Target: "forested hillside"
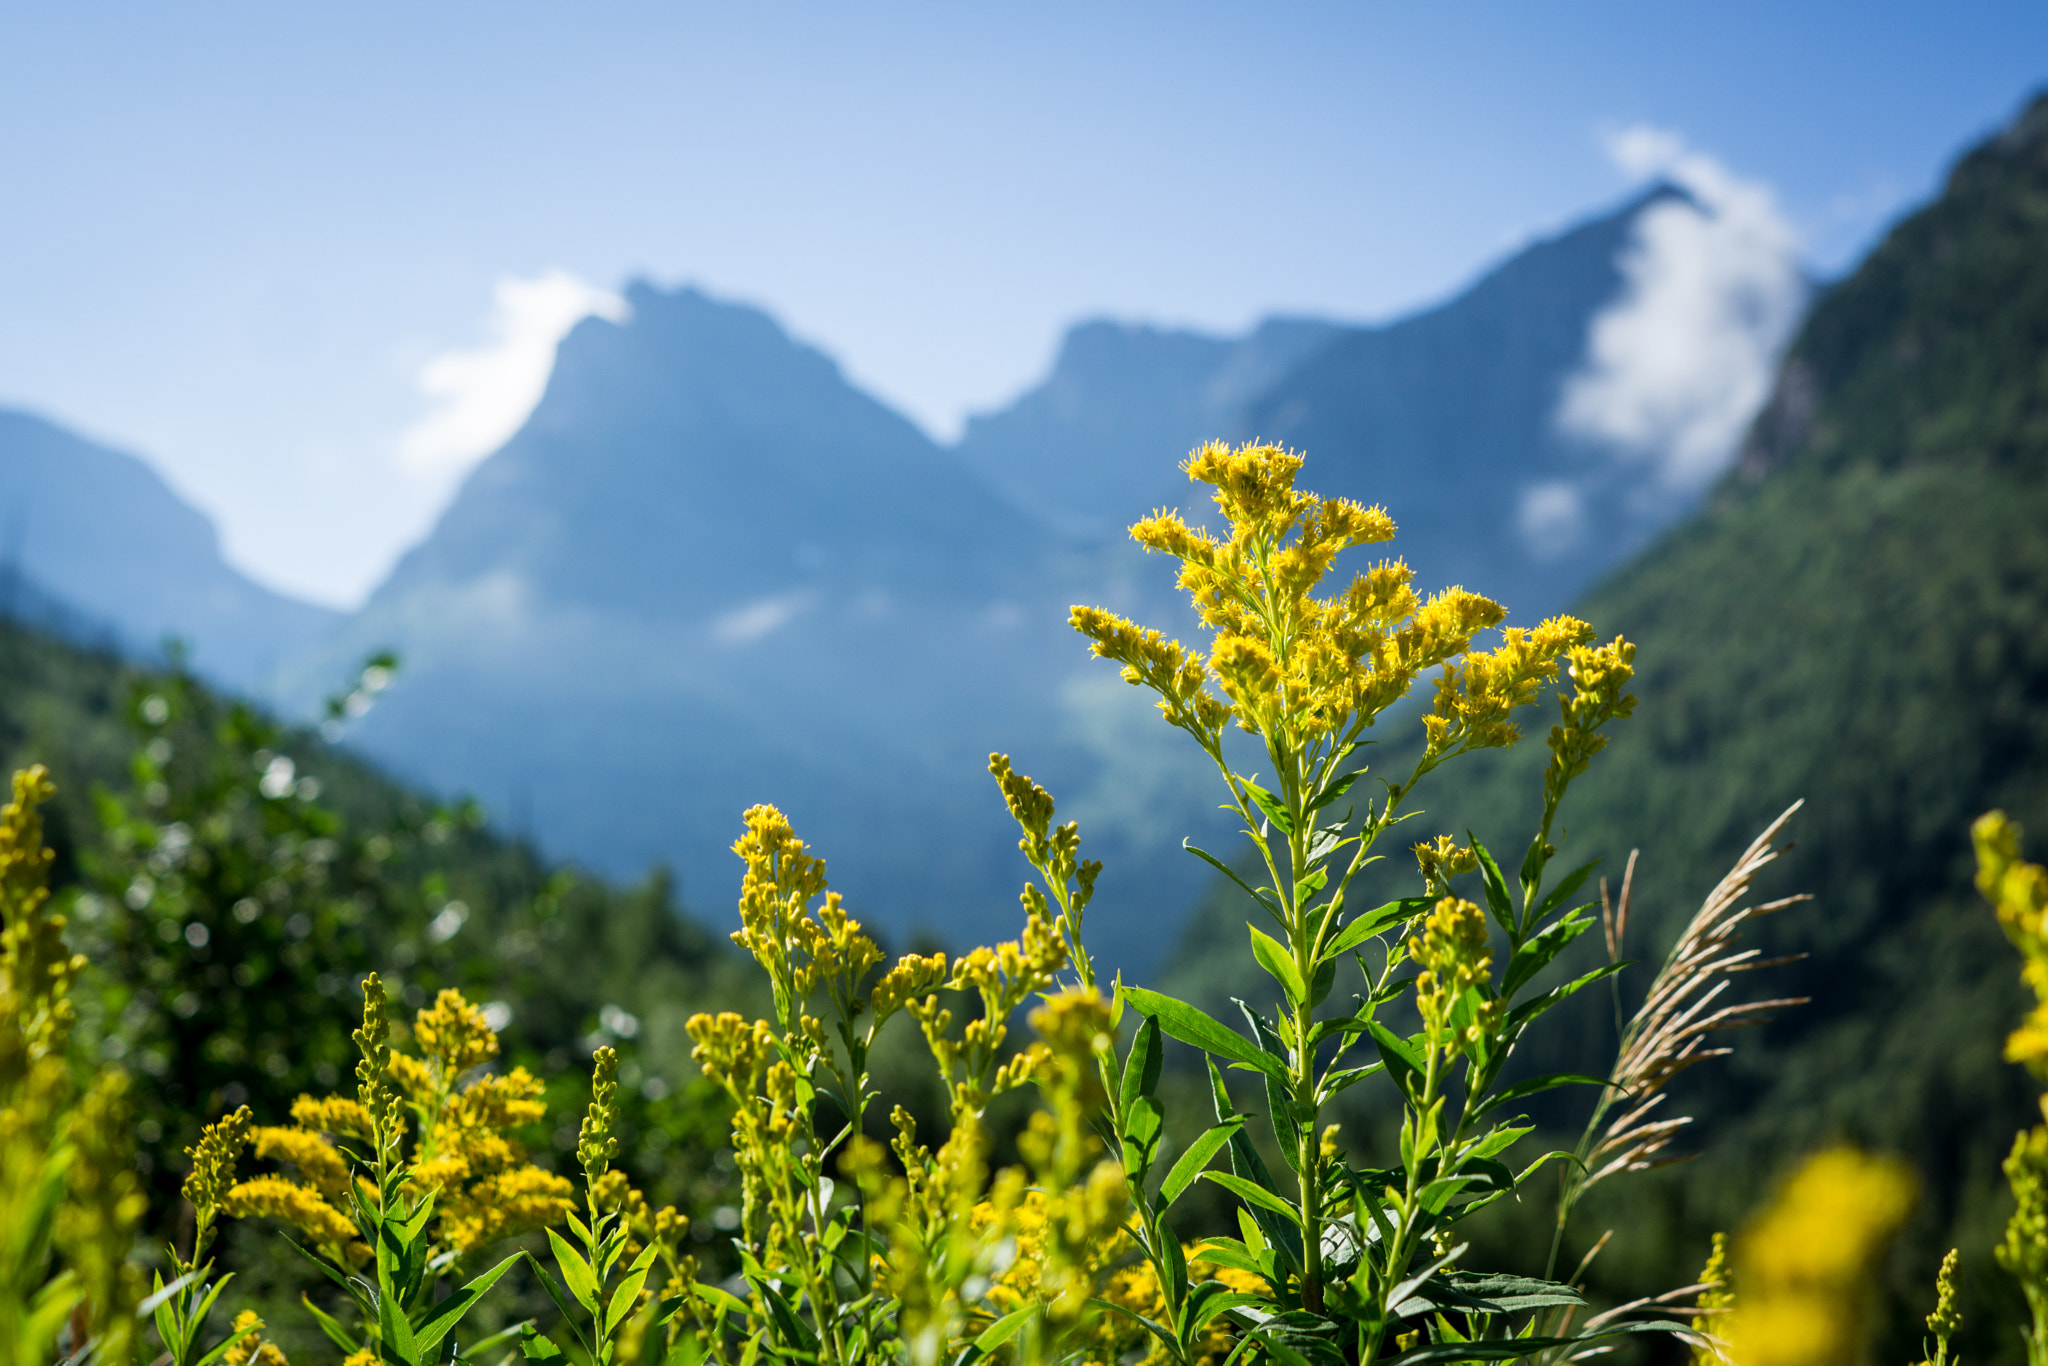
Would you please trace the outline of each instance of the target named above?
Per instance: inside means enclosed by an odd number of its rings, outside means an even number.
[[[1969,820],[2000,806],[2048,843],[2048,101],[1960,162],[1939,200],[1902,222],[1858,269],[1823,296],[1789,354],[1775,398],[1713,504],[1588,596],[1576,610],[1600,629],[1638,641],[1637,711],[1570,798],[1566,856],[1597,857],[1616,880],[1631,848],[1642,849],[1628,955],[1654,962],[1745,844],[1795,798],[1807,801],[1789,830],[1798,847],[1769,874],[1768,894],[1807,889],[1817,898],[1764,924],[1756,942],[1809,957],[1759,976],[1751,993],[1813,997],[1690,1078],[1679,1110],[1697,1115],[1704,1157],[1606,1214],[1622,1231],[1605,1262],[1616,1287],[1667,1285],[1698,1265],[1710,1230],[1732,1228],[1791,1159],[1831,1137],[1907,1154],[1927,1189],[1893,1276],[1895,1359],[1914,1348],[1935,1262],[1950,1244],[1962,1247],[1974,1361],[2004,1360],[2017,1347],[1990,1247],[2009,1207],[1997,1166],[2034,1107],[2025,1077],[1998,1057],[2023,1004],[2015,959],[1971,885]],[[1533,740],[1500,761],[1449,770],[1421,796],[1416,835],[1470,828],[1498,849],[1519,849],[1535,819],[1545,750]],[[1244,910],[1219,894],[1201,917],[1169,979],[1217,998],[1236,988],[1206,965],[1211,944],[1237,954]],[[1578,1001],[1581,1048],[1524,1063],[1599,1070],[1612,1053],[1611,1007],[1589,997]]]
[[[379,970],[408,1008],[448,986],[495,1006],[508,1054],[548,1081],[560,1114],[572,1114],[591,1048],[609,1041],[630,1058],[629,1122],[665,1138],[635,1146],[650,1185],[691,1203],[721,1136],[719,1106],[705,1107],[681,1024],[693,1010],[745,1000],[724,941],[681,911],[663,874],[627,889],[542,862],[530,848],[487,831],[473,807],[440,805],[392,782],[309,730],[289,730],[177,673],[148,672],[17,625],[0,622],[0,765],[47,764],[59,790],[48,816],[60,895],[70,900],[74,940],[94,961],[84,1005],[91,1051],[126,1064],[140,1080],[139,1161],[157,1184],[152,1218],[171,1221],[197,1127],[246,1102],[264,1122],[281,1122],[295,1094],[335,1087],[351,1068],[361,975]],[[531,1137],[546,1148],[561,1136],[549,1129]]]

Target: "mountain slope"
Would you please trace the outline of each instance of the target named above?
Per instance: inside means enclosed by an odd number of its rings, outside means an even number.
[[[1275,318],[1238,340],[1094,319],[1068,331],[1049,377],[1004,409],[971,418],[956,449],[959,456],[1015,501],[1062,528],[1097,536],[1118,536],[1131,521],[1183,493],[1173,477],[1173,464],[1195,445],[1241,427],[1241,409],[1284,374],[1349,329],[1317,320]]]
[[[1629,955],[1654,961],[1744,844],[1795,797],[1807,799],[1790,830],[1797,849],[1772,871],[1767,894],[1810,889],[1818,900],[1766,923],[1755,942],[1809,958],[1772,971],[1753,992],[1813,997],[1766,1032],[1737,1038],[1735,1057],[1693,1072],[1678,1111],[1702,1117],[1707,1159],[1639,1186],[1601,1213],[1624,1228],[1608,1259],[1616,1290],[1680,1283],[1701,1261],[1707,1230],[1733,1228],[1787,1163],[1817,1143],[1845,1139],[1910,1156],[1928,1189],[1891,1279],[1892,1359],[1909,1359],[1941,1251],[1962,1247],[1971,1360],[2013,1360],[2009,1290],[1987,1253],[2008,1208],[1998,1167],[2015,1130],[2035,1117],[2031,1084],[1998,1055],[2022,1008],[2016,960],[1971,885],[1968,821],[1996,805],[2029,825],[2036,858],[2048,847],[2048,393],[2048,101],[1959,163],[1940,199],[1902,222],[1856,271],[1820,300],[1785,361],[1776,396],[1712,505],[1599,587],[1577,609],[1600,628],[1639,642],[1638,709],[1570,799],[1564,852],[1618,873],[1631,847],[1643,850]],[[1534,819],[1545,750],[1533,740],[1503,760],[1445,772],[1416,834],[1472,828],[1497,848],[1519,848]],[[1554,1043],[1525,1066],[1600,1071],[1613,1044],[1606,1002],[1582,999]],[[1197,926],[1177,971],[1183,982],[1219,989],[1204,945],[1243,911],[1218,902]]]
[[[1069,528],[1111,535],[1155,507],[1187,505],[1191,493],[1173,466],[1193,445],[1214,438],[1278,440],[1310,454],[1321,490],[1386,505],[1403,529],[1402,552],[1426,579],[1466,583],[1514,602],[1525,616],[1552,612],[1690,506],[1687,497],[1655,496],[1646,470],[1569,431],[1557,420],[1567,387],[1586,365],[1592,328],[1629,288],[1628,259],[1648,215],[1673,210],[1711,214],[1681,190],[1662,185],[1618,209],[1527,247],[1442,304],[1375,328],[1274,318],[1238,340],[1091,321],[1070,331],[1048,378],[1003,411],[971,420],[958,448],[960,455],[1024,505]]]
[[[394,646],[407,661],[398,691],[362,732],[362,743],[403,773],[443,790],[466,790],[558,852],[627,875],[654,859],[725,886],[738,813],[755,800],[784,804],[879,924],[940,930],[955,943],[1012,932],[1019,861],[983,764],[998,749],[1050,786],[1108,862],[1097,932],[1106,961],[1147,966],[1200,887],[1200,868],[1175,847],[1217,820],[1199,764],[1113,671],[1090,661],[1064,624],[1070,603],[1094,601],[1176,632],[1188,624],[1165,576],[1122,539],[1121,527],[1152,507],[1189,501],[1175,462],[1199,440],[1260,432],[1309,441],[1327,491],[1387,503],[1408,532],[1401,547],[1424,571],[1501,594],[1525,616],[1547,611],[1626,548],[1619,532],[1536,558],[1514,518],[1462,486],[1515,489],[1610,459],[1560,434],[1555,413],[1600,315],[1626,292],[1625,260],[1648,214],[1693,201],[1666,188],[1519,254],[1448,304],[1380,329],[1275,319],[1236,340],[1095,322],[1073,330],[1048,381],[943,450],[757,311],[636,284],[630,322],[584,321],[563,344],[546,395],[521,432],[473,472],[447,514],[336,641],[297,666],[302,703],[370,650]]]
[[[362,729],[360,743],[401,771],[444,790],[471,790],[516,826],[543,832],[550,848],[625,874],[662,860],[681,869],[699,903],[720,904],[738,879],[728,847],[748,804],[776,802],[824,857],[858,913],[898,933],[922,925],[955,940],[1014,933],[1023,863],[985,761],[998,748],[1080,804],[1130,709],[1114,679],[1075,681],[1084,653],[1064,625],[1068,603],[1114,584],[1123,561],[1061,541],[758,311],[640,285],[630,290],[631,322],[585,321],[564,343],[547,393],[522,432],[474,472],[429,541],[409,556],[329,652],[301,669],[308,694],[358,652],[394,644],[407,661],[398,686]],[[1119,873],[1131,897],[1173,905],[1199,883],[1176,866],[1160,879]]]
[[[153,655],[170,635],[190,646],[192,666],[210,678],[245,692],[259,691],[285,662],[303,653],[342,621],[342,614],[265,590],[224,563],[214,527],[138,459],[88,441],[30,414],[0,410],[0,552],[10,573],[28,581],[27,595],[56,601],[10,603],[15,614],[59,622],[71,633],[103,638],[132,654]]]

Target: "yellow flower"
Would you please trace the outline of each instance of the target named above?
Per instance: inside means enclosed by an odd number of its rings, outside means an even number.
[[[1477,868],[1477,855],[1471,848],[1458,846],[1452,836],[1440,835],[1433,841],[1418,842],[1413,848],[1426,888],[1447,889],[1450,880]]]
[[[306,1183],[331,1199],[340,1197],[347,1188],[349,1177],[346,1161],[338,1151],[321,1133],[304,1128],[260,1127],[253,1131],[256,1156],[287,1162],[297,1166]]]
[[[292,1118],[303,1128],[322,1131],[340,1137],[369,1139],[371,1131],[369,1113],[356,1101],[347,1097],[332,1096],[317,1099],[309,1095],[300,1095],[292,1105]]]
[[[1485,987],[1490,980],[1490,940],[1483,911],[1476,904],[1453,896],[1442,897],[1424,922],[1422,934],[1406,941],[1410,956],[1423,970],[1416,980],[1416,1004],[1431,1039],[1455,1052],[1466,1050],[1483,1038],[1501,1009],[1501,1002],[1482,999],[1470,1024],[1460,1031],[1452,1024],[1455,1007],[1468,990]]]
[[[1950,1338],[1960,1329],[1962,1320],[1955,1303],[1959,1250],[1952,1248],[1946,1255],[1938,1270],[1936,1284],[1937,1299],[1935,1308],[1926,1318],[1926,1329],[1937,1338],[1940,1348],[1939,1355],[1945,1359]]]
[[[1230,528],[1226,539],[1189,526],[1175,513],[1159,512],[1131,526],[1135,541],[1181,561],[1180,583],[1214,637],[1206,656],[1096,607],[1075,607],[1071,620],[1100,656],[1122,663],[1125,680],[1157,691],[1162,713],[1215,754],[1224,722],[1267,737],[1276,755],[1300,755],[1311,745],[1350,745],[1389,707],[1406,695],[1421,672],[1466,657],[1475,634],[1502,621],[1500,605],[1457,587],[1421,601],[1402,562],[1381,561],[1332,598],[1313,595],[1346,548],[1389,540],[1396,529],[1384,510],[1295,490],[1302,457],[1275,446],[1211,444],[1196,451],[1182,467],[1193,481],[1209,484]],[[1578,639],[1558,622],[1510,634],[1503,650],[1462,666],[1447,680],[1439,711],[1424,722],[1431,744],[1426,767],[1454,749],[1510,743],[1515,736],[1505,711],[1531,701],[1538,685],[1555,674],[1555,656]]]
[[[1874,1268],[1913,1204],[1916,1182],[1900,1163],[1843,1148],[1822,1152],[1807,1160],[1783,1188],[1770,1208],[1743,1233],[1736,1246],[1738,1301],[1724,1332],[1737,1366],[1852,1366],[1859,1358],[1864,1325],[1869,1321],[1868,1291]]]
[[[573,1208],[573,1185],[566,1179],[532,1166],[522,1166],[481,1180],[448,1198],[440,1234],[455,1250],[465,1253],[515,1235],[561,1224]]]
[[[1977,887],[1994,907],[1999,923],[2022,956],[2022,978],[2036,994],[2037,1006],[2007,1040],[2005,1060],[2024,1064],[2037,1078],[2048,1082],[2048,933],[2044,933],[2044,920],[2048,920],[2048,870],[2019,858],[2022,830],[1999,811],[1992,811],[1973,824],[1972,834],[1978,860]]]
[[[213,1210],[224,1205],[235,1182],[236,1163],[240,1152],[247,1144],[254,1116],[247,1106],[243,1106],[216,1123],[205,1128],[198,1144],[185,1151],[193,1166],[182,1188],[182,1194],[199,1212],[203,1222]]]
[[[499,1050],[498,1041],[481,1008],[471,1005],[457,990],[442,990],[434,1005],[417,1013],[414,1025],[414,1039],[425,1054],[441,1066],[445,1074],[451,1078],[496,1056]]]
[[[1735,1302],[1728,1262],[1728,1242],[1726,1234],[1718,1232],[1713,1235],[1710,1257],[1697,1278],[1703,1287],[1696,1302],[1696,1313],[1690,1325],[1695,1332],[1719,1337],[1725,1329],[1725,1317]],[[1694,1347],[1693,1366],[1718,1366],[1720,1358],[1710,1347]]]
[[[271,1217],[299,1229],[316,1246],[331,1249],[344,1248],[357,1237],[356,1226],[312,1188],[275,1175],[262,1175],[235,1184],[224,1204],[234,1218]]]
[[[232,1326],[235,1332],[250,1330],[249,1335],[227,1350],[220,1359],[223,1366],[280,1366],[289,1366],[288,1359],[281,1349],[261,1337],[261,1330],[267,1325],[254,1311],[245,1309],[236,1316]]]
[[[2000,1265],[2029,1291],[2030,1301],[2048,1284],[2048,1126],[2036,1126],[2017,1135],[2003,1167],[2017,1203],[2000,1244],[1993,1250]]]

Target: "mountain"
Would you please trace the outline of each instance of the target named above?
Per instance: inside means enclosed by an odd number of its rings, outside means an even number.
[[[116,645],[130,655],[154,655],[169,636],[187,643],[193,667],[211,679],[245,692],[259,691],[282,665],[303,653],[343,621],[342,614],[272,592],[241,575],[222,559],[217,532],[208,519],[184,501],[138,458],[83,439],[32,414],[0,410],[0,550],[9,615],[51,625],[71,636]]]
[[[294,665],[295,697],[304,704],[369,650],[395,647],[406,661],[399,687],[359,734],[368,752],[418,783],[475,793],[515,828],[618,876],[670,862],[701,905],[721,904],[737,876],[727,848],[749,803],[782,804],[835,870],[853,905],[893,933],[933,932],[954,943],[1012,933],[1022,864],[984,763],[998,749],[1048,785],[1108,864],[1093,933],[1108,962],[1149,966],[1202,886],[1201,868],[1176,846],[1216,826],[1199,759],[1064,626],[1070,603],[1094,601],[1176,632],[1191,625],[1166,572],[1123,540],[1122,527],[1152,507],[1189,501],[1175,462],[1200,440],[1257,433],[1310,441],[1324,490],[1391,505],[1411,559],[1539,613],[1622,554],[1635,531],[1618,526],[1545,560],[1487,495],[1617,463],[1584,437],[1566,435],[1557,414],[1600,318],[1630,296],[1630,254],[1655,214],[1707,211],[1663,187],[1515,256],[1445,305],[1379,329],[1275,318],[1237,339],[1095,322],[1069,334],[1049,378],[1001,412],[977,417],[951,451],[849,383],[830,358],[791,339],[765,314],[686,290],[631,286],[627,320],[586,319],[564,340],[546,393],[522,431],[474,470],[441,520],[340,635]],[[1657,525],[1674,507],[1647,511],[1628,527]]]
[[[956,939],[1014,933],[1023,866],[986,758],[1001,749],[1080,807],[1129,706],[1114,678],[1076,680],[1085,652],[1063,623],[1075,594],[1113,584],[1121,560],[1057,536],[755,309],[634,285],[629,322],[583,321],[563,343],[546,393],[524,429],[472,473],[429,540],[405,558],[337,642],[300,669],[305,695],[364,651],[394,644],[406,660],[398,685],[360,731],[367,752],[439,790],[472,790],[515,827],[543,833],[548,847],[623,873],[670,861],[701,904],[723,904],[738,881],[729,847],[750,804],[778,803],[828,862],[855,912],[899,934],[921,927]],[[1155,881],[1128,869],[1110,882],[1161,915],[1200,884],[1177,867]]]
[[[1310,454],[1318,489],[1385,505],[1402,528],[1400,552],[1426,580],[1465,583],[1516,605],[1519,618],[1552,612],[1692,505],[1691,490],[1660,488],[1655,461],[1626,458],[1560,418],[1570,387],[1588,368],[1589,336],[1601,316],[1628,301],[1646,224],[1668,214],[1711,221],[1716,211],[1675,186],[1661,184],[1622,207],[1526,247],[1446,302],[1379,327],[1356,327],[1299,319],[1271,319],[1239,339],[1094,321],[1069,331],[1048,378],[1006,409],[969,421],[958,454],[1023,505],[1072,530],[1110,534],[1157,507],[1189,505],[1190,491],[1173,466],[1195,444],[1214,438],[1276,440]]]
[[[1069,329],[1048,378],[1000,411],[970,418],[956,453],[1014,501],[1062,528],[1085,535],[1113,536],[1157,506],[1181,501],[1185,487],[1173,467],[1195,444],[1238,431],[1243,408],[1304,359],[1351,330],[1323,320],[1275,318],[1239,339],[1097,319]]]
[[[1569,799],[1564,855],[1618,874],[1632,847],[1642,852],[1628,956],[1654,961],[1750,838],[1797,797],[1793,853],[1771,871],[1766,895],[1807,889],[1818,899],[1764,923],[1753,942],[1806,959],[1767,972],[1750,993],[1812,997],[1767,1030],[1735,1038],[1735,1056],[1694,1071],[1673,1111],[1700,1116],[1705,1159],[1637,1185],[1607,1215],[1622,1231],[1606,1258],[1613,1291],[1683,1283],[1703,1258],[1708,1230],[1734,1228],[1793,1159],[1821,1142],[1844,1139],[1909,1156],[1927,1183],[1921,1207],[1888,1280],[1892,1360],[1917,1347],[1941,1252],[1962,1248],[1969,1361],[2018,1361],[2014,1295],[1988,1254],[2010,1206],[1998,1168],[2016,1130],[2037,1118],[2034,1085],[2000,1059],[2003,1037],[2024,1012],[2017,960],[1973,888],[1968,822],[1996,806],[2028,825],[2034,858],[2048,848],[2048,287],[2048,98],[1958,163],[1939,198],[1898,224],[1864,262],[1817,301],[1736,466],[1703,509],[1598,586],[1576,609],[1592,623],[1638,642],[1637,709]],[[1546,750],[1533,740],[1504,760],[1445,770],[1415,834],[1471,828],[1498,849],[1519,849],[1532,827]],[[1582,998],[1530,1069],[1601,1071],[1613,1044],[1608,1002]],[[1221,897],[1195,922],[1172,978],[1215,995],[1233,989],[1211,946],[1245,914]]]

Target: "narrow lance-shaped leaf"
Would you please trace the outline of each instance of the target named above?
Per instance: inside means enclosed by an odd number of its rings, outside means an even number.
[[[1285,1072],[1280,1064],[1241,1036],[1195,1007],[1149,990],[1123,986],[1122,994],[1140,1013],[1157,1020],[1166,1033],[1207,1052],[1262,1072]]]

